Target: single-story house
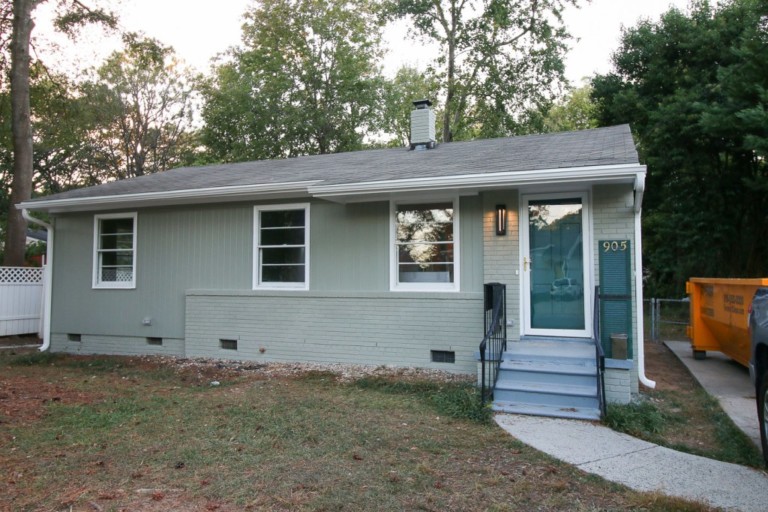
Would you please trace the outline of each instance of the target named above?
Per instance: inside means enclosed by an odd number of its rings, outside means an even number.
[[[641,381],[649,385],[643,366],[640,214],[645,175],[627,125],[573,132],[435,144],[434,112],[423,102],[412,113],[411,147],[183,168],[37,198],[18,205],[24,210],[50,213],[49,257],[52,275],[46,345],[53,351],[94,354],[154,354],[266,361],[330,362],[425,367],[472,373],[477,370],[480,342],[485,337],[486,282],[506,285],[506,315],[502,321],[507,345],[499,371],[495,407],[527,412],[534,403],[553,414],[581,407],[592,411],[604,396],[595,396],[595,376],[596,354],[596,319],[602,326],[601,343],[607,354],[604,398],[626,402]],[[626,335],[628,342],[620,358],[612,358],[611,334]],[[602,301],[594,301],[598,284]]]

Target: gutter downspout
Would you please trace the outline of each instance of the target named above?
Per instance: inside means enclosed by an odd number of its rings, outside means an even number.
[[[635,265],[636,308],[638,352],[638,379],[642,384],[650,389],[656,388],[656,382],[649,379],[645,374],[644,346],[643,303],[642,260],[641,216],[642,208],[642,202],[645,185],[645,173],[637,175],[635,183],[635,196],[634,207],[635,213],[634,217],[635,223]]]
[[[44,316],[43,337],[43,343],[39,350],[40,352],[50,349],[51,317],[52,295],[52,264],[54,233],[53,226],[31,216],[26,208],[20,208],[23,218],[29,222],[43,227],[47,231],[46,252],[46,264],[44,268],[45,295],[43,312]]]

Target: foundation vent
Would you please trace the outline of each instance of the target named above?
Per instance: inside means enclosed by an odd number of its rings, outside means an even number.
[[[226,350],[237,350],[238,348],[238,344],[237,340],[233,339],[221,339],[219,340],[220,346],[220,348]]]
[[[455,351],[451,351],[431,350],[431,361],[435,363],[448,363],[452,364],[455,363]]]

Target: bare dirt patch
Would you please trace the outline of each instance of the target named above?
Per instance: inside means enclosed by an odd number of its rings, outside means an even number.
[[[43,380],[36,376],[15,375],[11,377],[0,377],[0,424],[9,424],[15,426],[29,425],[43,417],[47,405],[51,403],[78,405],[90,404],[101,398],[100,394],[73,389],[63,384]]]
[[[698,386],[698,384],[688,370],[668,348],[663,343],[650,343],[648,342],[644,344],[645,352],[646,367],[657,384],[656,390],[677,392],[690,390],[694,386]],[[646,392],[651,391],[644,387],[641,391]]]

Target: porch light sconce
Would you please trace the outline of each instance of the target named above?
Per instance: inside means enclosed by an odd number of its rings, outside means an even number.
[[[506,234],[507,226],[507,212],[506,205],[496,205],[496,236],[502,236]]]

